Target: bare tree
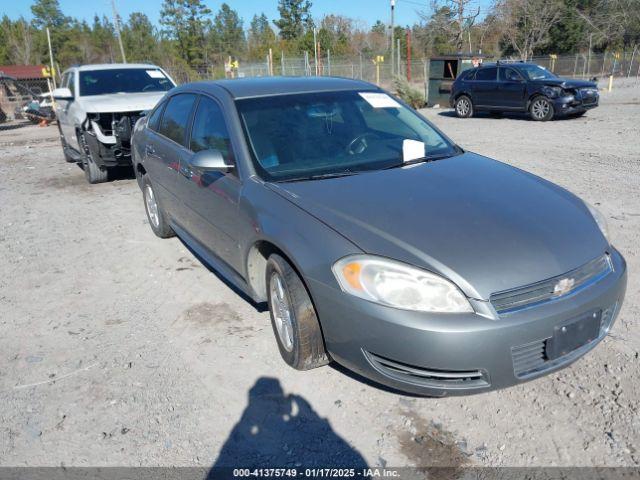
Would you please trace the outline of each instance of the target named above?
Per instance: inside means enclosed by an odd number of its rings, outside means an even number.
[[[22,18],[20,18],[9,31],[8,42],[10,49],[12,61],[17,64],[26,65],[30,64],[32,59],[33,44],[33,40],[31,27],[27,21]]]
[[[450,43],[455,46],[456,50],[459,52],[463,51],[466,37],[469,37],[469,50],[472,50],[469,32],[475,23],[480,13],[480,7],[471,10],[470,5],[475,0],[433,0],[431,7],[433,14],[429,14],[424,12],[419,12],[420,17],[424,20],[430,22],[435,19],[438,19],[435,23],[440,30],[450,39]]]
[[[495,11],[502,25],[504,37],[518,53],[523,60],[529,59],[536,48],[544,45],[548,42],[550,29],[559,22],[562,12],[562,4],[560,0],[498,0],[495,7]]]

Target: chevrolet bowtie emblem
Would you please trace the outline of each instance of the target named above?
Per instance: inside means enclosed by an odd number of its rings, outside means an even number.
[[[558,296],[565,294],[571,290],[575,284],[575,278],[563,278],[555,284],[553,293]]]

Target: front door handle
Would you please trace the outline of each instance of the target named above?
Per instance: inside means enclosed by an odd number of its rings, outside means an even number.
[[[145,148],[145,153],[148,155],[154,155],[155,153],[155,149],[150,145],[146,145]]]

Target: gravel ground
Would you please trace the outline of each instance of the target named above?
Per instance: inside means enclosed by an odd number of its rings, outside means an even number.
[[[0,465],[148,466],[245,465],[262,461],[272,465],[351,465],[632,466],[640,465],[639,367],[640,335],[640,150],[639,143],[640,86],[630,82],[603,94],[601,107],[578,119],[535,123],[519,117],[456,119],[449,110],[427,110],[426,115],[465,148],[518,166],[558,183],[596,205],[608,216],[614,243],[627,259],[629,270],[628,296],[612,334],[592,353],[562,372],[509,389],[471,397],[436,399],[406,397],[379,389],[330,366],[305,373],[289,369],[280,359],[266,312],[256,311],[199,262],[178,239],[159,240],[147,225],[140,192],[134,180],[126,177],[102,185],[88,186],[79,167],[65,163],[54,126],[41,128],[30,126],[0,132],[0,433]]]

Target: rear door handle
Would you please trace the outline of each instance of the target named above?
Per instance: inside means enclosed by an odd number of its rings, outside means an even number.
[[[155,149],[150,145],[146,145],[145,148],[145,153],[148,155],[154,155],[155,153]]]

